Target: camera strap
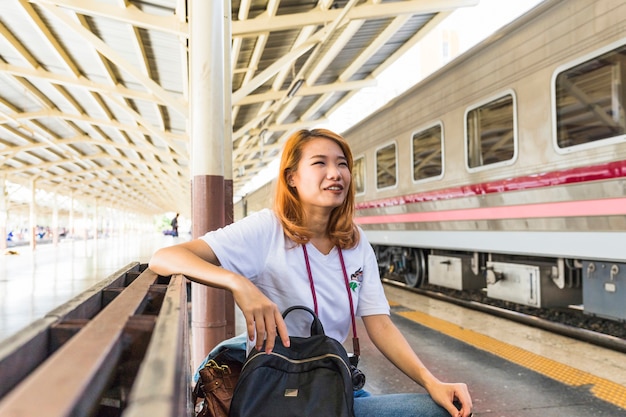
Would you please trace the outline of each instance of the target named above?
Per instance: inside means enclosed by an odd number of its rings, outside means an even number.
[[[360,348],[356,328],[356,323],[355,319],[353,301],[350,289],[350,285],[349,281],[341,248],[337,246],[339,256],[342,268],[346,290],[347,291],[350,307],[351,320],[353,333],[353,354],[358,358],[360,355]],[[313,279],[306,245],[302,245],[311,291],[313,298],[315,315],[318,315],[318,306],[314,282]]]

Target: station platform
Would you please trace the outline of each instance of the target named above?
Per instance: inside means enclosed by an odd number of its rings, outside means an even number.
[[[473,399],[474,416],[524,417],[559,417],[626,416],[626,354],[620,353],[503,319],[408,292],[396,287],[385,285],[387,295],[392,307],[392,318],[430,371],[442,381],[467,383]],[[373,393],[423,392],[423,390],[385,360],[368,340],[364,329],[359,329],[362,354],[361,367],[367,377],[366,389]]]
[[[474,402],[474,416],[515,417],[611,417],[626,416],[626,354],[617,352],[527,326],[406,291],[396,286],[384,285],[392,309],[392,318],[422,360],[435,376],[444,381],[467,383]],[[186,239],[154,234],[126,239],[109,238],[92,241],[61,242],[58,246],[40,244],[34,252],[22,247],[17,255],[4,255],[0,273],[0,340],[5,338],[131,262],[146,263],[156,249]],[[367,376],[366,389],[373,394],[424,391],[389,363],[373,346],[358,319],[362,356],[360,367]],[[243,332],[242,316],[237,312],[237,332]]]
[[[618,352],[476,311],[410,292],[393,285],[384,285],[391,307],[392,319],[405,336],[422,361],[435,376],[444,382],[463,382],[467,384],[473,399],[474,417],[626,417],[626,354]],[[361,321],[357,319],[357,330],[360,341],[361,357],[359,367],[366,375],[365,389],[374,395],[425,391],[386,360],[369,339]],[[237,310],[236,319],[238,334],[244,332],[243,317]],[[351,349],[350,342],[346,342],[346,349]]]
[[[96,239],[63,239],[56,245],[50,243],[38,244],[34,251],[28,246],[15,246],[0,252],[0,340],[5,339],[92,286],[132,262],[147,263],[154,252],[159,248],[188,240],[191,236],[182,234],[178,237],[167,236],[157,232],[150,232],[119,237],[103,237]]]

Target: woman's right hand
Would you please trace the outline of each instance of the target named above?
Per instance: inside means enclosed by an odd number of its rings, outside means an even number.
[[[182,273],[194,281],[199,283],[229,290],[233,293],[235,301],[244,314],[249,339],[254,340],[256,332],[256,347],[259,351],[266,339],[267,341],[265,351],[270,353],[275,344],[277,333],[285,346],[289,346],[289,339],[286,325],[277,306],[268,298],[248,279],[243,276],[219,267],[219,261],[210,246],[200,239],[190,241],[157,250],[150,260],[149,267],[155,272],[161,275],[170,275],[176,273]]]
[[[249,340],[254,340],[256,335],[256,349],[260,351],[265,340],[265,353],[270,353],[273,349],[277,335],[280,337],[284,346],[289,347],[289,338],[287,328],[281,313],[276,305],[257,288],[253,283],[243,276],[237,275],[234,280],[234,284],[231,289],[235,301],[241,310],[246,321],[246,327]]]

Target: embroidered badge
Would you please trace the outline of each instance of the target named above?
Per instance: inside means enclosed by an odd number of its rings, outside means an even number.
[[[350,282],[349,284],[350,288],[354,291],[359,287],[363,280],[363,270],[364,269],[360,268],[359,269],[352,274],[351,274],[350,278]]]

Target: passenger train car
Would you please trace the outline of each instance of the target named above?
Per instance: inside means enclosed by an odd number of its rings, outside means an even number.
[[[418,84],[380,110],[343,134],[352,147],[355,158],[353,177],[357,190],[357,222],[365,231],[378,256],[381,273],[401,277],[410,287],[431,284],[462,291],[482,289],[489,297],[535,307],[582,305],[585,313],[617,320],[626,320],[626,3],[620,0],[547,0]],[[250,196],[246,204],[264,204]]]

